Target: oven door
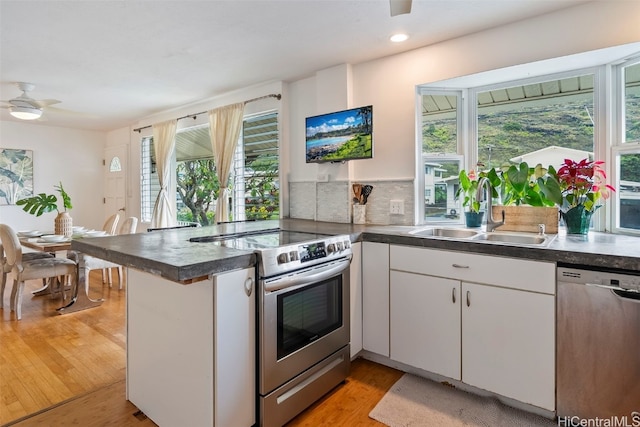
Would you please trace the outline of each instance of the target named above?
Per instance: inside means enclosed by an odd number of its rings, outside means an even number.
[[[350,259],[342,259],[294,273],[259,281],[260,338],[260,394],[265,395],[347,345],[350,339],[349,300],[349,267]]]

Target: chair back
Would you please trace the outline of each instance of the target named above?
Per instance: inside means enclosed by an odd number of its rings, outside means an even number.
[[[5,255],[5,262],[10,271],[15,265],[20,265],[22,262],[22,248],[18,236],[12,228],[5,224],[0,224],[0,239]]]
[[[110,235],[115,235],[117,231],[117,227],[119,220],[120,216],[118,212],[108,217],[103,226],[103,231],[104,231]]]
[[[137,230],[138,217],[129,217],[125,219],[125,220],[122,224],[118,232],[118,234],[122,235],[123,234],[134,234]]]

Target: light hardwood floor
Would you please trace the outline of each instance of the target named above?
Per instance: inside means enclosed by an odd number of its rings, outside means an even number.
[[[97,298],[104,292],[105,303],[99,307],[65,315],[58,315],[54,309],[60,305],[60,299],[54,300],[47,296],[31,297],[29,292],[40,287],[37,281],[28,282],[25,291],[22,320],[17,321],[8,308],[10,285],[6,292],[0,330],[0,426],[60,426],[69,424],[87,426],[154,426],[153,422],[142,415],[134,416],[138,409],[125,399],[125,291],[101,285],[100,271],[91,271],[90,297]],[[351,375],[345,382],[290,422],[287,426],[378,426],[383,425],[369,418],[368,414],[384,394],[401,376],[402,372],[358,358],[352,365]]]

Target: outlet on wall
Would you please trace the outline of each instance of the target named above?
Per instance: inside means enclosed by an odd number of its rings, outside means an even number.
[[[390,214],[395,215],[404,215],[404,201],[402,200],[390,200]]]

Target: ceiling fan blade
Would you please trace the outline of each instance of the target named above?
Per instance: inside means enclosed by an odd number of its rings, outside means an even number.
[[[390,6],[391,16],[395,16],[403,14],[407,14],[411,12],[412,0],[390,0]]]
[[[48,106],[61,103],[61,101],[53,99],[45,99],[41,100],[34,100],[34,103],[38,105],[41,108],[48,107]]]
[[[92,114],[69,110],[55,107],[51,107],[47,106],[46,108],[45,106],[45,112],[48,112],[58,114],[72,115],[78,117],[78,118],[82,117],[87,118],[95,118],[96,116]]]

